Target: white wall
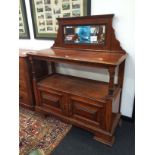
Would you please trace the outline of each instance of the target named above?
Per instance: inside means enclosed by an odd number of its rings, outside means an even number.
[[[134,50],[134,0],[92,0],[92,4],[91,13],[92,15],[103,14],[109,14],[114,13],[115,17],[113,22],[113,26],[115,30],[116,36],[120,42],[123,49],[129,54],[126,63],[125,74],[123,91],[122,98],[121,111],[123,115],[131,117],[132,116],[133,104],[134,97],[135,91],[134,84],[134,77],[135,73],[134,66],[135,62],[134,57],[135,59]],[[62,73],[67,74],[90,78],[103,81],[108,81],[108,75],[106,70],[102,69],[94,69],[86,67],[81,68],[77,66],[71,66],[63,64],[64,65],[58,65],[57,70]],[[53,41],[42,40],[38,40],[34,39],[33,32],[32,23],[29,4],[29,0],[24,0],[26,1],[27,13],[29,25],[30,30],[31,40],[19,40],[19,48],[36,49],[42,49],[51,47],[53,43]]]

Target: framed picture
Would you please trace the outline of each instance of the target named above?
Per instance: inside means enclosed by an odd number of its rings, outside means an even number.
[[[27,18],[26,11],[25,1],[23,0],[19,0],[19,38],[22,39],[30,39],[29,29],[28,24]]]
[[[58,26],[57,18],[62,17],[60,18],[76,17],[81,16],[85,16],[90,15],[91,5],[91,0],[30,0],[31,13],[32,17],[33,26],[34,32],[34,37],[37,39],[55,39],[57,34]]]

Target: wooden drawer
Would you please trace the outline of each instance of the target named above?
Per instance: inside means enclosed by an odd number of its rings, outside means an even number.
[[[23,70],[19,70],[19,79],[22,80],[26,80],[26,76]]]
[[[28,96],[26,92],[20,90],[19,93],[19,102],[21,103],[25,103],[23,104],[28,103]]]
[[[73,96],[71,96],[69,100],[69,115],[73,118],[77,120],[81,121],[94,126],[99,127],[99,126],[103,128],[104,128],[104,124],[103,123],[105,111],[104,104],[97,101],[92,101],[94,100],[79,97]]]
[[[41,106],[43,106],[47,108],[51,108],[50,109],[55,111],[56,112],[62,113],[61,112],[63,111],[64,107],[63,103],[62,103],[64,96],[60,93],[56,91],[51,91],[39,90],[40,102]]]
[[[25,80],[25,76],[27,76],[25,74],[27,70],[26,59],[27,58],[20,58],[19,61],[19,79],[24,80]]]
[[[26,58],[24,57],[20,57],[19,60],[19,67],[20,69],[24,68],[24,64],[26,60]]]
[[[34,108],[34,96],[32,82],[31,73],[32,73],[29,60],[26,54],[25,50],[21,50],[23,51],[20,51],[19,64],[19,92],[20,90],[19,96],[20,94],[19,99],[21,107],[22,106],[33,110]]]
[[[20,78],[19,83],[19,89],[21,89],[25,91],[27,87],[27,84],[25,80],[21,80]]]
[[[23,76],[24,78],[24,70],[20,68],[19,71],[19,76],[22,77]]]

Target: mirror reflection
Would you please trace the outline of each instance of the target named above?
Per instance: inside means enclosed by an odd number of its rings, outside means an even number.
[[[78,44],[105,44],[105,36],[106,26],[104,25],[84,25],[80,26],[65,26],[64,29],[64,41],[65,43]]]

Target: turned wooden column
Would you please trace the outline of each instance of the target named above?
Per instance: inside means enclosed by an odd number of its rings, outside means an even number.
[[[114,81],[115,71],[115,67],[111,66],[113,67],[110,66],[108,69],[109,73],[109,95],[113,95],[114,89]]]
[[[119,66],[118,79],[118,83],[121,89],[123,87],[124,73],[125,63],[125,59]]]
[[[121,89],[120,99],[119,104],[119,113],[121,113],[120,109],[121,109],[122,93],[122,90],[124,78],[124,74],[125,64],[125,59],[119,66],[118,78],[118,82],[119,86]]]
[[[37,89],[37,81],[35,67],[34,62],[31,56],[29,58],[31,64],[32,72],[33,86],[34,92],[36,103],[37,105],[39,103]]]
[[[54,62],[51,62],[51,66],[52,72],[54,75],[56,73],[56,69],[55,64]]]

